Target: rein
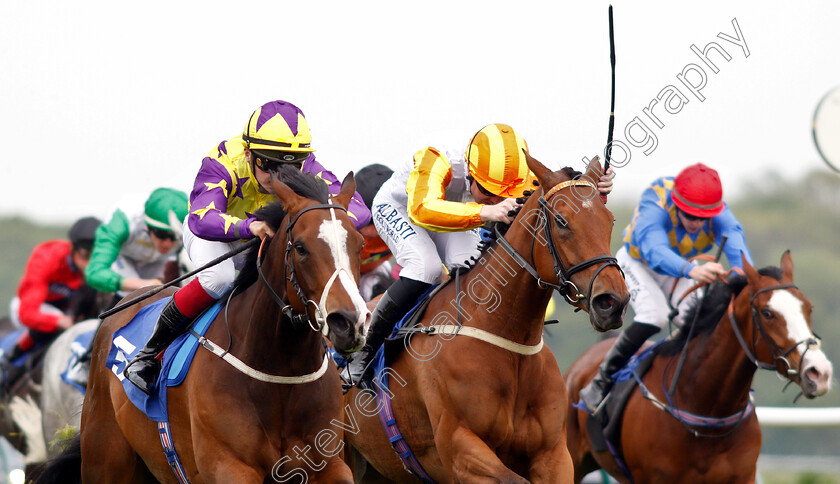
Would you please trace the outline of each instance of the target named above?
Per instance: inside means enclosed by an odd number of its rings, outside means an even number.
[[[315,331],[322,331],[325,335],[329,333],[323,309],[329,289],[335,280],[344,269],[337,268],[325,287],[319,304],[307,298],[303,293],[296,279],[294,267],[291,263],[291,251],[293,247],[291,240],[291,231],[301,214],[313,209],[330,209],[333,221],[336,221],[334,209],[346,210],[345,207],[333,205],[329,199],[330,204],[321,204],[307,207],[297,213],[289,223],[286,231],[288,243],[284,257],[284,279],[290,282],[299,298],[307,308],[310,302],[315,306],[315,319],[319,326],[313,325],[307,313],[299,313],[279,296],[267,280],[262,270],[263,249],[268,238],[264,238],[261,242],[256,262],[259,278],[268,290],[274,301],[280,306],[283,313],[290,321],[293,327],[300,329],[308,326]],[[252,368],[225,350],[205,337],[194,334],[203,347],[249,377],[268,383],[283,384],[300,384],[315,381],[325,374],[329,366],[330,359],[329,354],[325,352],[323,361],[318,370],[304,375],[292,376],[271,375]],[[288,269],[289,275],[285,276]]]
[[[301,328],[306,324],[314,331],[321,331],[326,336],[330,329],[326,323],[326,315],[323,309],[326,303],[327,296],[332,285],[342,272],[347,272],[342,268],[337,267],[325,286],[319,303],[308,298],[303,292],[297,280],[295,268],[291,260],[291,253],[294,247],[291,231],[302,214],[308,211],[318,209],[330,209],[332,220],[336,221],[334,209],[347,211],[345,207],[333,205],[331,198],[328,204],[320,204],[307,207],[298,212],[291,220],[286,228],[287,242],[284,258],[284,277],[292,286],[298,298],[305,307],[304,312],[300,313],[278,295],[268,282],[262,270],[262,253],[265,240],[261,244],[257,259],[257,269],[260,279],[268,290],[275,302],[280,306],[283,313],[291,322],[294,327]],[[314,325],[306,310],[311,302],[315,309],[315,323]],[[337,238],[335,231],[333,235]]]
[[[536,279],[539,286],[544,289],[550,287],[558,291],[570,304],[574,304],[586,297],[570,279],[574,274],[597,264],[601,264],[590,280],[589,289],[589,294],[591,294],[595,280],[602,270],[610,266],[614,266],[624,275],[615,257],[608,255],[600,255],[574,265],[567,269],[560,256],[554,241],[549,214],[548,200],[560,190],[572,186],[587,186],[597,191],[597,187],[591,182],[584,180],[569,180],[557,184],[538,199],[544,223],[543,228],[549,252],[553,260],[555,274],[558,280],[558,285],[542,279],[534,267],[525,260],[506,240],[496,226],[496,233],[498,242],[511,257],[532,276]],[[568,226],[568,222],[559,213],[553,216],[557,222],[564,226]],[[531,252],[531,260],[535,259],[533,255],[534,247],[532,243]]]
[[[749,360],[758,368],[770,370],[777,370],[781,361],[785,373],[789,376],[798,378],[801,374],[801,363],[804,359],[804,354],[813,347],[819,349],[821,344],[818,338],[807,338],[795,343],[788,348],[784,350],[776,344],[768,334],[762,323],[755,301],[759,294],[779,289],[798,288],[795,284],[781,284],[760,289],[753,294],[750,299],[750,311],[754,327],[762,338],[772,354],[774,363],[766,363],[759,360],[755,355],[754,349],[751,351],[737,325],[734,314],[734,295],[730,301],[728,311],[730,324],[738,341]],[[786,357],[801,344],[805,344],[806,348],[801,359],[799,369],[794,369]],[[753,339],[753,349],[757,339],[754,334]]]

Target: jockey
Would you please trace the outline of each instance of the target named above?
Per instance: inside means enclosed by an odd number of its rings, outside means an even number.
[[[395,279],[395,262],[390,250],[379,235],[373,221],[359,230],[366,240],[361,255],[359,290],[364,300],[369,301],[385,291]],[[372,208],[373,200],[380,188],[393,175],[393,170],[381,164],[372,164],[362,168],[355,176],[358,192],[368,208]]]
[[[528,149],[525,141],[507,124],[490,124],[469,138],[460,136],[437,141],[418,151],[383,185],[373,201],[373,218],[376,228],[402,268],[397,281],[387,289],[374,311],[365,346],[355,355],[348,367],[350,379],[363,387],[368,386],[373,373],[368,367],[380,345],[421,294],[441,280],[443,266],[452,272],[470,265],[479,257],[478,245],[480,238],[476,229],[487,222],[511,223],[526,191],[533,188],[534,175],[529,171],[523,151]],[[609,193],[613,184],[607,175],[597,183],[602,193]]]
[[[193,263],[200,267],[240,246],[250,238],[272,236],[274,232],[267,223],[254,217],[256,210],[277,200],[271,188],[272,174],[282,165],[290,165],[321,178],[328,186],[331,194],[338,194],[341,188],[338,179],[314,158],[308,124],[301,110],[292,104],[284,101],[273,101],[265,104],[252,113],[241,136],[223,141],[213,148],[202,161],[190,197],[190,211],[184,226],[184,244]],[[195,279],[177,291],[163,309],[148,343],[127,366],[123,374],[142,391],[150,394],[160,371],[160,363],[155,357],[190,325],[191,321],[232,287],[237,267],[244,259],[244,254],[232,259],[228,259],[199,273]],[[370,223],[370,213],[356,193],[347,212],[358,229]]]
[[[174,229],[179,229],[187,213],[187,196],[184,192],[169,188],[158,188],[149,195],[142,210],[131,207],[117,208],[113,213],[109,222],[98,228],[90,262],[85,271],[87,283],[96,290],[107,293],[117,293],[118,297],[123,297],[132,291],[146,286],[162,284],[165,263],[176,259],[181,246],[180,238]]]
[[[623,245],[615,255],[624,273],[631,299],[630,303],[635,313],[634,322],[625,328],[605,357],[593,381],[580,391],[580,397],[591,414],[596,412],[613,383],[612,375],[624,366],[649,337],[658,332],[669,323],[669,314],[674,307],[684,314],[688,306],[698,298],[695,290],[680,303],[679,298],[695,283],[712,283],[718,275],[725,272],[720,262],[708,262],[701,265],[689,259],[695,255],[709,251],[714,243],[720,245],[723,236],[728,237],[724,250],[730,266],[742,268],[741,253],[751,262],[742,227],[723,200],[721,183],[718,172],[700,162],[682,170],[676,177],[664,177],[654,180],[644,191],[630,223],[623,233]],[[680,325],[684,322],[678,317],[674,324]]]
[[[84,284],[84,270],[91,256],[95,232],[101,221],[93,217],[86,217],[78,220],[70,227],[67,240],[55,240],[42,243],[34,248],[28,261],[15,298],[10,303],[10,318],[16,326],[24,325],[28,329],[10,351],[3,356],[4,367],[40,342],[46,342],[74,323],[73,315],[67,314],[72,294]]]

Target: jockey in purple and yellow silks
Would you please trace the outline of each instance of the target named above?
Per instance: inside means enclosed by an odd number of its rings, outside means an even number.
[[[263,105],[251,115],[241,136],[221,142],[203,159],[190,196],[189,213],[184,224],[184,245],[193,263],[199,267],[229,252],[254,237],[273,236],[273,229],[253,215],[258,209],[276,200],[271,187],[271,174],[284,164],[293,165],[304,172],[314,174],[328,184],[330,193],[336,195],[340,190],[340,181],[314,158],[308,124],[300,109],[288,102],[274,101]],[[163,309],[149,342],[126,367],[125,376],[143,391],[150,394],[161,367],[155,356],[188,327],[190,321],[223,295],[232,287],[237,266],[243,260],[241,254],[238,258],[228,259],[199,273],[197,278],[176,292]],[[370,213],[357,193],[350,203],[348,214],[359,229],[370,222]]]
[[[690,305],[696,303],[697,291],[679,302],[680,297],[696,282],[710,283],[725,270],[719,262],[708,262],[702,265],[690,260],[693,256],[710,251],[714,244],[720,245],[723,236],[728,237],[724,250],[731,267],[742,268],[741,253],[752,263],[741,225],[723,201],[721,181],[716,170],[698,162],[684,169],[675,177],[656,178],[644,191],[630,223],[624,232],[623,245],[616,255],[631,296],[630,304],[635,313],[634,322],[625,328],[605,357],[593,381],[580,392],[580,396],[589,413],[596,413],[613,383],[612,375],[624,366],[649,337],[658,332],[668,324],[671,306],[679,310],[675,322],[679,327],[683,322],[682,317]]]

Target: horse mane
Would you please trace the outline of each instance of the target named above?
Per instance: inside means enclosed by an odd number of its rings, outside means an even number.
[[[283,166],[275,176],[289,187],[298,195],[324,204],[328,202],[329,192],[327,184],[321,179],[310,173],[303,173],[291,167]],[[254,283],[259,278],[256,266],[257,256],[259,251],[258,247],[252,247],[244,252],[245,262],[234,282],[235,290],[242,291]],[[277,201],[257,210],[255,214],[256,218],[266,222],[273,230],[277,230],[287,214],[282,202]],[[270,238],[265,243],[267,249],[271,242]]]
[[[716,282],[708,286],[707,295],[689,306],[684,319],[687,323],[669,339],[656,349],[656,353],[660,355],[669,356],[679,353],[687,343],[692,322],[696,318],[694,323],[695,329],[690,339],[710,332],[715,328],[726,312],[730,301],[733,296],[737,297],[747,284],[746,277],[733,272],[726,282]],[[759,274],[781,280],[782,272],[778,267],[769,266],[758,270]]]

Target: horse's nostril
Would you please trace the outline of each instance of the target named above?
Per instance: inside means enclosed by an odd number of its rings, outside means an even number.
[[[597,311],[603,312],[607,312],[613,310],[617,305],[617,298],[616,298],[610,294],[600,294],[593,299],[592,304],[593,309]]]
[[[345,335],[349,333],[353,327],[353,320],[348,315],[341,311],[329,313],[326,319],[327,323],[332,331],[342,335]]]

